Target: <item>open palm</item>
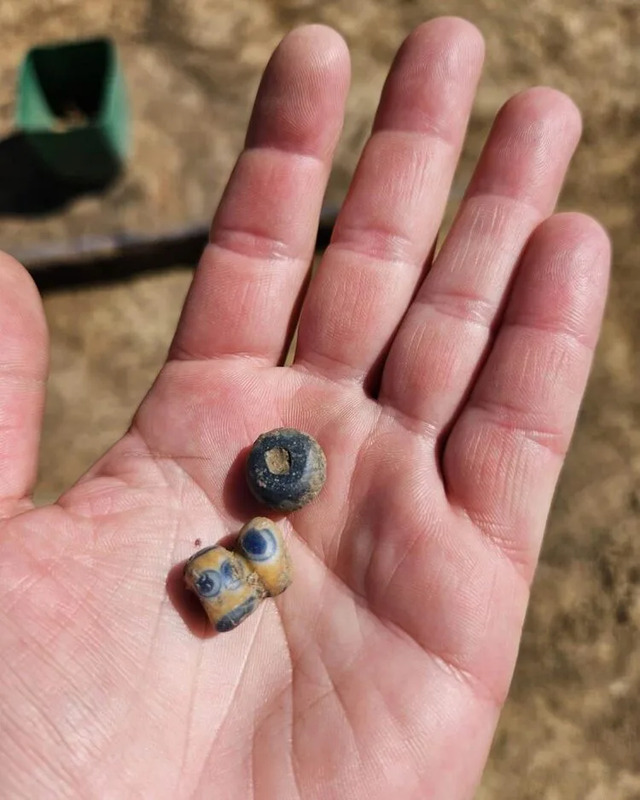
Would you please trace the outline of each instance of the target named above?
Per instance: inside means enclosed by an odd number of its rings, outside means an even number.
[[[35,471],[46,364],[45,327],[37,295],[24,269],[3,256],[0,274],[0,470],[3,521],[0,536],[0,785],[3,797],[152,798],[462,798],[471,796],[480,776],[514,665],[526,603],[549,504],[585,384],[604,300],[609,256],[607,238],[595,222],[577,214],[550,216],[581,126],[571,101],[553,90],[533,89],[510,100],[499,115],[454,224],[435,261],[431,257],[482,63],[482,38],[466,21],[442,18],[417,29],[404,43],[390,73],[373,128],[328,249],[303,303],[295,363],[280,367],[304,289],[323,192],[340,127],[348,81],[348,55],[338,34],[319,26],[298,29],[283,41],[265,73],[242,154],[212,225],[211,241],[198,267],[167,362],[123,439],[53,506],[34,509],[28,499]],[[180,564],[198,548],[232,534],[260,510],[241,480],[243,456],[259,433],[278,426],[295,426],[316,436],[328,456],[328,482],[317,501],[283,521],[296,572],[292,587],[229,634],[212,636],[202,612],[180,591]]]

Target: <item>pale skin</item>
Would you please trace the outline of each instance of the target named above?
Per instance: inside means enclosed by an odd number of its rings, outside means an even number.
[[[0,260],[0,782],[2,796],[38,798],[199,798],[258,799],[471,798],[480,778],[510,682],[548,510],[584,390],[605,300],[609,258],[608,238],[597,223],[580,213],[552,214],[580,128],[579,112],[568,98],[553,89],[535,88],[513,97],[499,113],[453,226],[433,261],[431,257],[484,56],[481,35],[462,19],[438,19],[416,29],[400,49],[334,234],[303,304],[295,363],[281,367],[307,276],[323,192],[340,130],[349,76],[348,50],[338,34],[321,26],[302,27],[285,38],[267,68],[242,152],[215,218],[165,365],[124,437],[54,505],[34,509],[31,501],[47,369],[46,328],[40,301],[26,271],[7,255]],[[178,566],[198,548],[232,534],[260,510],[241,482],[242,453],[261,432],[280,426],[298,427],[319,438],[328,459],[328,481],[318,500],[282,521],[296,571],[293,586],[230,633],[208,636],[206,618],[181,595]]]

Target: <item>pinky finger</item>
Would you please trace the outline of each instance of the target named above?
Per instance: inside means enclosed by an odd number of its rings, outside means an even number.
[[[600,327],[609,271],[610,249],[607,235],[592,219],[578,214],[560,214],[542,223],[533,235],[524,255],[499,333],[469,399],[451,433],[445,449],[443,469],[451,503],[464,511],[482,532],[507,554],[530,581],[533,574],[552,497],[583,395]]]

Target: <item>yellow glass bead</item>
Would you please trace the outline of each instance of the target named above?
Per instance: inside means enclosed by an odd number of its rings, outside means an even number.
[[[291,584],[291,563],[282,534],[277,525],[267,518],[259,517],[251,520],[240,532],[234,553],[219,545],[204,548],[193,555],[184,566],[185,585],[196,594],[215,629],[220,632],[232,630],[251,614],[265,597],[278,595]]]
[[[291,583],[291,564],[281,531],[276,524],[267,518],[257,516],[244,526],[239,535],[237,545],[238,550],[248,562],[251,568],[260,578],[270,596],[276,596],[285,590]]]
[[[192,556],[187,562],[184,569],[185,582],[188,588],[196,593],[213,626],[221,633],[233,629],[256,609],[260,601],[267,593],[259,579],[242,558],[220,546],[213,546],[202,550]]]

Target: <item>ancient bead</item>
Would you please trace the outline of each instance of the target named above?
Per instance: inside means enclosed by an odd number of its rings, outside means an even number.
[[[260,601],[268,593],[259,578],[250,568],[242,557],[219,546],[212,546],[199,551],[190,558],[185,565],[184,572],[186,586],[196,593],[212,624],[220,632],[229,631],[237,626],[256,609]]]
[[[326,477],[326,460],[323,450],[315,439],[306,433],[290,428],[281,428],[264,433],[255,441],[248,456],[246,474],[250,490],[258,500],[268,507],[284,511],[291,511],[299,509],[314,499],[323,487]]]
[[[184,569],[185,585],[197,595],[213,626],[220,632],[232,630],[252,613],[263,599],[283,592],[291,582],[291,563],[282,534],[276,524],[267,518],[259,517],[253,519],[243,527],[239,535],[233,552],[219,545],[204,548],[193,555],[186,563]]]
[[[285,590],[291,584],[291,562],[281,533],[277,525],[269,519],[262,517],[256,517],[244,526],[239,535],[237,545],[238,552],[242,554],[254,572],[259,576],[269,595],[276,596]]]

